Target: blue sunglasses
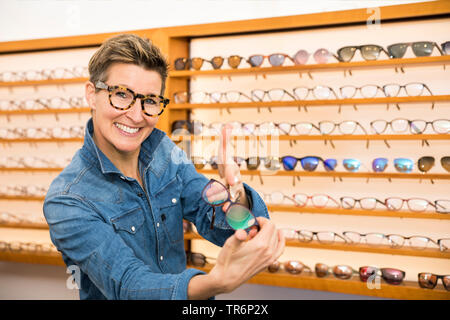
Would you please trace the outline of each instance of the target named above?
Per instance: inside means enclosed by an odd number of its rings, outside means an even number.
[[[394,161],[394,166],[397,171],[403,173],[407,173],[411,172],[414,166],[414,162],[410,159],[404,158],[395,158]],[[372,161],[372,170],[375,172],[384,172],[388,164],[388,158],[377,158]],[[361,163],[358,159],[343,159],[343,165],[346,170],[351,172],[355,172],[359,170]]]
[[[290,171],[294,170],[296,166],[298,161],[300,161],[302,168],[306,171],[315,171],[319,163],[322,162],[326,171],[334,171],[337,164],[337,159],[328,159],[324,160],[320,157],[312,156],[308,156],[300,158],[295,157],[291,156],[285,156],[281,158],[283,166],[286,171]]]

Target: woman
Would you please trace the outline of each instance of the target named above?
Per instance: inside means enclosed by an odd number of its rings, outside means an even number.
[[[240,182],[238,166],[233,161],[221,161],[219,174],[240,193],[239,204],[251,209],[259,225],[259,232],[253,227],[248,234],[243,229],[235,231],[226,223],[224,211],[228,209],[229,203],[215,209],[202,199],[202,192],[209,180],[197,172],[185,155],[164,133],[155,127],[168,101],[163,96],[168,66],[159,49],[146,40],[134,35],[119,35],[106,41],[93,56],[89,63],[90,80],[85,85],[86,98],[92,111],[92,117],[87,123],[83,147],[76,153],[71,162],[51,184],[44,203],[44,213],[50,229],[51,239],[60,252],[67,266],[76,265],[81,269],[80,299],[209,299],[220,293],[230,292],[276,260],[284,249],[284,237],[269,220],[266,206],[254,190]],[[215,265],[208,274],[196,269],[186,269],[182,220],[193,222],[199,233],[206,239],[222,247]],[[220,158],[226,159],[228,132],[224,130]]]

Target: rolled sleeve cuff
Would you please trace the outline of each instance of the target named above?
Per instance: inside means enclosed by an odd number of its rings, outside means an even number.
[[[189,283],[192,278],[197,275],[206,274],[206,273],[200,270],[194,269],[192,268],[188,268],[180,274],[180,276],[177,282],[174,290],[172,295],[172,299],[175,300],[187,300],[188,298],[187,292]]]
[[[270,219],[270,218],[267,207],[265,203],[256,191],[249,186],[245,183],[243,183],[249,204],[250,209],[255,216],[256,217],[264,217],[268,219]]]

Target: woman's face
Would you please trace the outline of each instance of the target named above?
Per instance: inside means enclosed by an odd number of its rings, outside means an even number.
[[[117,153],[122,155],[139,154],[141,144],[151,133],[158,121],[158,117],[151,117],[146,115],[142,112],[141,99],[137,99],[132,107],[124,111],[116,109],[110,104],[109,97],[109,92],[106,90],[101,90],[96,93],[93,84],[89,82],[86,86],[86,96],[90,106],[93,110],[94,140],[99,148],[106,154]],[[110,66],[108,70],[108,77],[105,83],[110,86],[120,85],[131,89],[133,92],[145,95],[150,94],[154,94],[158,95],[161,93],[162,81],[161,76],[155,71],[147,70],[137,65],[121,63],[115,63]]]

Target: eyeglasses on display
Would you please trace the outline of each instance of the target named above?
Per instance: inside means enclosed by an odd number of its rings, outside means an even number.
[[[62,79],[77,78],[82,77],[86,78],[89,77],[89,74],[87,66],[75,66],[71,68],[65,68],[59,67],[52,69],[35,70],[15,71],[8,71],[0,72],[0,82],[7,82],[30,81],[53,80]]]
[[[416,57],[422,57],[431,55],[434,47],[436,47],[440,54],[443,55],[443,52],[435,42],[425,41],[419,42],[397,43],[387,46],[387,50],[390,58],[402,58],[405,54],[408,47],[411,46],[413,52]]]
[[[223,205],[229,201],[230,205],[225,213],[225,221],[234,229],[247,229],[253,226],[259,227],[258,223],[251,210],[238,203],[240,196],[246,196],[244,195],[239,195],[234,203],[231,199],[231,195],[228,189],[220,182],[214,179],[211,179],[202,191],[202,199],[208,204],[213,207],[213,215],[212,215],[210,228],[213,229],[215,217],[215,208]]]
[[[377,205],[377,204],[381,204],[384,208],[385,207],[385,203],[375,198],[371,197],[366,197],[358,199],[346,196],[347,197],[341,197],[340,199],[341,207],[345,209],[354,209],[357,204],[359,205],[361,209],[368,210],[372,210],[376,209]]]
[[[301,193],[295,193],[291,198],[295,201],[295,205],[299,207],[305,207],[310,200],[313,206],[314,207],[319,208],[330,207],[339,208],[339,202],[338,202],[333,198],[328,195],[324,194],[317,194],[309,195],[311,196]]]
[[[95,85],[96,88],[102,90],[107,90],[109,93],[109,99],[111,106],[116,109],[124,111],[130,109],[135,103],[138,97],[141,101],[141,105],[143,113],[148,116],[152,117],[156,117],[161,115],[166,107],[170,100],[160,95],[150,94],[145,95],[136,93],[130,89],[123,86],[116,85],[110,86],[105,83],[101,81],[97,81]]]
[[[295,100],[305,100],[309,97],[310,93],[311,92],[314,98],[320,100],[330,99],[333,93],[333,95],[335,99],[339,99],[336,93],[331,87],[320,85],[319,85],[312,88],[304,87],[297,87],[293,89],[294,97],[295,95]]]
[[[359,91],[362,97],[365,98],[374,98],[377,94],[379,92],[384,94],[385,93],[381,87],[377,85],[365,85],[361,87],[351,86],[353,85],[348,85],[339,88],[340,94],[343,99],[350,99],[355,97],[358,91]]]
[[[296,238],[298,240],[301,242],[311,242],[314,238],[315,237],[320,243],[327,244],[331,244],[337,241],[344,241],[342,242],[347,243],[346,239],[340,235],[334,232],[328,231],[321,231],[317,232],[305,230],[295,230]]]
[[[329,266],[323,263],[317,263],[315,266],[315,272],[318,278],[319,277],[325,277],[329,274],[332,273],[336,278],[343,279],[350,279],[353,275],[354,274],[358,274],[358,272],[354,270],[351,266],[345,265],[337,265],[333,267],[329,267]]]
[[[353,46],[348,46],[338,49],[337,54],[339,61],[344,62],[348,62],[352,60],[357,50],[360,50],[362,58],[367,61],[371,61],[376,60],[379,58],[381,52],[384,52],[388,56],[389,56],[388,52],[382,47],[378,45],[368,44],[369,45]]]
[[[384,134],[389,126],[394,133],[403,133],[409,130],[410,134],[420,134],[424,133],[429,125],[430,125],[434,133],[441,134],[446,134],[450,132],[450,119],[438,119],[431,121],[427,121],[419,119],[414,120],[410,120],[402,118],[397,118],[390,121],[382,120],[375,120],[370,122],[370,126],[376,134]]]
[[[215,258],[207,257],[201,253],[197,253],[188,251],[185,252],[186,256],[186,262],[189,266],[190,265],[197,267],[204,267],[208,261],[209,260],[216,260]]]
[[[420,286],[420,287],[428,289],[434,289],[438,283],[439,279],[441,279],[445,289],[450,292],[450,275],[437,275],[432,273],[424,272],[420,272],[422,273],[418,273],[418,282]]]
[[[395,97],[399,96],[402,88],[405,91],[406,95],[410,97],[414,97],[421,96],[425,90],[431,95],[433,95],[431,91],[427,85],[423,83],[410,83],[403,85],[392,83],[393,84],[389,84],[383,85],[382,89],[386,97]]]

